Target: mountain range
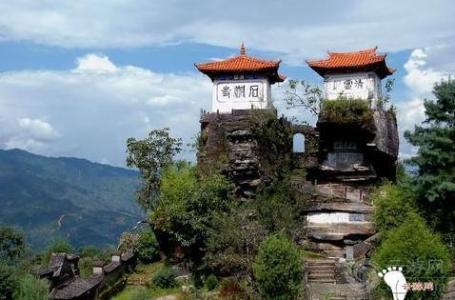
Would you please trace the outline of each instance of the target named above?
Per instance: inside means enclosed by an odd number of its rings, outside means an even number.
[[[140,182],[138,171],[91,162],[84,159],[60,157],[54,158],[37,155],[21,150],[0,150],[0,225],[11,225],[23,230],[26,234],[28,243],[35,249],[45,248],[48,243],[58,238],[66,239],[75,247],[86,245],[95,245],[99,246],[116,245],[119,237],[123,231],[130,229],[139,221],[143,219],[144,215],[135,200],[135,192]]]

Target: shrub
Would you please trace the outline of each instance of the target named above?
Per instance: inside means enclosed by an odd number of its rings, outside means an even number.
[[[210,291],[215,289],[218,285],[218,280],[216,276],[212,274],[208,276],[205,282],[205,284],[206,288]]]
[[[208,230],[208,237],[206,245],[206,252],[204,257],[204,261],[209,270],[219,275],[226,275],[252,273],[251,267],[260,244],[267,235],[267,231],[263,225],[254,217],[256,213],[250,206],[254,204],[232,202],[229,211],[216,213],[212,221],[212,225]]]
[[[409,292],[406,299],[439,299],[443,292],[445,284],[448,278],[450,265],[450,254],[438,235],[434,234],[427,226],[421,217],[415,213],[410,213],[404,222],[399,226],[388,234],[386,238],[379,247],[373,258],[375,262],[379,267],[384,268],[391,266],[401,266],[405,269],[403,272],[408,282],[434,282],[435,291],[431,292]],[[385,285],[381,284],[378,289],[386,293],[390,293]]]
[[[159,253],[159,246],[155,236],[153,232],[149,231],[144,231],[139,236],[137,250],[139,260],[145,263],[150,263],[158,260],[160,256]]]
[[[246,292],[242,287],[238,281],[233,278],[225,278],[220,284],[220,290],[219,295],[221,299],[228,299],[232,300],[249,299],[249,298]]]
[[[369,106],[369,102],[361,99],[355,99],[342,98],[335,100],[323,100],[320,116],[323,120],[331,122],[347,124],[345,123],[360,123],[365,122],[371,119],[372,115]]]
[[[23,232],[15,230],[14,228],[6,226],[0,226],[0,260],[5,261],[13,261],[17,259],[24,253],[25,249],[25,236]]]
[[[163,288],[169,288],[174,287],[176,286],[176,282],[175,278],[177,274],[175,270],[171,268],[163,268],[155,274],[152,280],[153,284],[158,287]]]
[[[138,245],[138,241],[139,237],[138,234],[131,233],[127,232],[123,232],[120,237],[118,245],[118,250],[121,252],[125,252],[132,249],[137,249]]]
[[[48,300],[48,294],[49,288],[48,283],[44,280],[38,279],[31,275],[26,275],[19,280],[18,288],[14,295],[14,299],[21,300]]]
[[[171,238],[163,242],[170,244],[176,243],[185,248],[191,248],[195,250],[195,255],[198,255],[197,250],[203,248],[207,237],[207,228],[211,221],[214,212],[223,210],[227,202],[229,189],[226,178],[220,175],[215,175],[199,178],[196,175],[194,167],[186,163],[179,163],[169,167],[164,173],[161,181],[160,200],[151,218],[155,230],[164,233]]]
[[[303,278],[303,261],[296,246],[288,238],[282,234],[276,234],[268,237],[260,246],[253,268],[256,281],[260,294],[266,299],[296,299],[300,292],[301,282]]]
[[[265,188],[259,190],[257,198],[255,203],[257,204],[256,208],[260,221],[269,232],[283,232],[295,239],[302,238],[303,236],[303,230],[302,225],[305,221],[304,217],[305,213],[305,209],[307,206],[307,202],[302,193],[298,193],[290,184],[290,180],[285,179],[285,180],[276,182]]]
[[[17,283],[17,281],[14,275],[14,271],[13,268],[4,264],[0,261],[0,299],[2,300],[11,299],[14,290],[15,290]]]
[[[50,243],[46,249],[44,256],[45,262],[48,262],[53,252],[54,253],[72,253],[74,250],[69,242],[63,239],[56,239]]]
[[[375,207],[374,216],[374,221],[377,229],[382,235],[386,235],[391,230],[397,227],[405,221],[409,212],[415,212],[415,209],[412,203],[411,197],[407,191],[396,185],[387,182],[386,184],[376,189],[371,198]]]

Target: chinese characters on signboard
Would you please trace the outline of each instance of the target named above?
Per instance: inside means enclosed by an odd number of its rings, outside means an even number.
[[[353,79],[348,79],[343,81],[344,87],[347,90],[351,89],[353,87],[357,89],[362,89],[364,85],[364,83],[362,79],[358,79],[352,80]],[[333,89],[336,90],[337,88],[337,81],[333,81]]]
[[[217,86],[217,99],[222,102],[229,101],[227,100],[232,100],[261,101],[263,96],[262,86],[262,82],[240,82],[236,83],[231,82],[227,83],[219,83]]]

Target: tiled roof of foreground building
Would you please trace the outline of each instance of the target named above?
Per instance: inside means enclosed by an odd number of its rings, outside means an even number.
[[[208,76],[213,80],[215,76],[219,75],[240,74],[262,74],[270,78],[271,83],[282,82],[286,77],[278,73],[278,70],[281,60],[266,60],[253,57],[247,55],[243,43],[240,50],[240,55],[234,57],[219,61],[205,63],[195,64],[197,69]]]
[[[386,54],[380,54],[376,53],[377,47],[374,48],[350,52],[328,52],[329,56],[327,59],[319,60],[307,60],[308,65],[319,74],[323,76],[327,74],[341,73],[364,72],[373,71],[382,79],[394,73],[395,69],[388,67],[385,62]]]

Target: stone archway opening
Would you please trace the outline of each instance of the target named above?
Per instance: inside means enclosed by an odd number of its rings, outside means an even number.
[[[295,133],[293,137],[293,144],[292,142],[293,148],[293,153],[304,153],[305,151],[305,136],[301,133]]]

